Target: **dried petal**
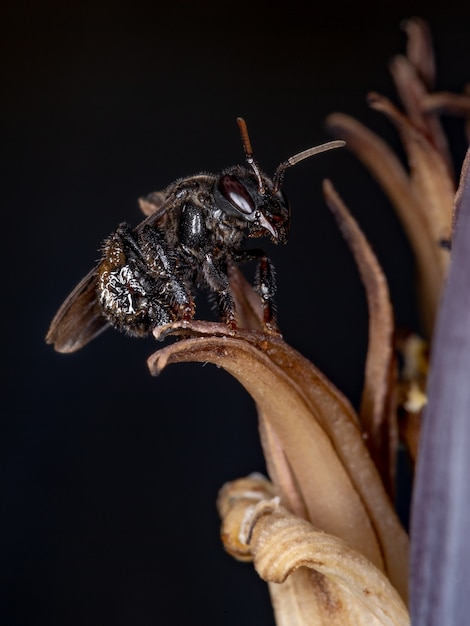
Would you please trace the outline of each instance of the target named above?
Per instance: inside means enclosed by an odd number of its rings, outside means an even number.
[[[427,229],[427,234],[435,243],[437,247],[442,240],[449,240],[451,236],[451,226],[452,210],[455,188],[443,158],[425,136],[417,130],[403,114],[386,98],[372,92],[369,96],[369,103],[373,108],[382,112],[391,119],[400,133],[407,155],[410,166],[412,185],[420,202],[421,210]],[[441,262],[447,269],[448,261],[448,254],[441,250]]]
[[[258,410],[258,425],[260,438],[266,461],[266,465],[271,479],[278,487],[284,502],[291,512],[300,517],[308,519],[308,512],[302,495],[302,491],[297,482],[296,477],[292,470],[283,448],[282,442],[271,422],[265,415],[262,410]]]
[[[433,88],[435,79],[435,62],[431,31],[427,23],[420,18],[414,17],[403,21],[402,26],[408,36],[407,49],[407,57],[428,89]]]
[[[418,131],[422,133],[438,152],[444,162],[449,174],[453,179],[453,167],[447,140],[438,116],[432,112],[424,108],[423,103],[428,94],[426,86],[419,77],[415,68],[407,58],[401,55],[396,55],[389,66],[399,95],[409,119],[414,125]]]
[[[211,362],[224,368],[238,379],[253,397],[264,420],[271,425],[295,479],[295,484],[310,520],[316,526],[345,540],[380,568],[385,568],[394,584],[402,595],[406,597],[407,563],[407,537],[396,517],[375,467],[364,445],[356,417],[347,400],[305,359],[276,336],[246,331],[231,333],[221,324],[206,325],[202,322],[173,326],[173,331],[197,334],[197,338],[188,339],[168,346],[150,357],[149,366],[152,373],[157,374],[169,363],[184,361]],[[289,494],[283,493],[281,485],[275,485],[280,488],[283,501],[289,503]],[[267,449],[265,453],[269,465],[271,451]]]
[[[424,98],[422,104],[425,111],[436,111],[459,116],[463,116],[470,115],[470,96],[466,94],[457,94],[449,92],[434,92],[436,93],[427,94]]]
[[[439,92],[426,95],[422,102],[423,110],[439,112],[463,117],[465,121],[465,127],[467,140],[470,144],[470,87],[467,86],[464,94],[456,94],[448,92]]]
[[[221,537],[225,550],[233,557],[241,561],[251,561],[253,557],[249,545],[249,538],[251,531],[253,512],[256,506],[260,501],[273,499],[277,494],[273,485],[260,474],[252,474],[246,478],[234,481],[225,484],[220,491],[217,503],[219,514],[222,520]]]
[[[393,314],[386,280],[376,257],[359,227],[329,181],[324,181],[325,198],[354,257],[366,292],[369,314],[369,338],[365,372],[364,386],[359,414],[364,431],[366,444],[388,491],[392,495],[395,475],[395,460],[397,445],[397,435],[396,412],[392,400],[395,373],[393,349]]]
[[[443,220],[439,219],[440,227],[434,226],[427,203],[429,194],[418,193],[418,185],[412,183],[405,169],[388,145],[379,137],[353,118],[336,112],[327,118],[327,125],[333,134],[346,140],[348,146],[371,172],[381,185],[393,204],[404,227],[414,251],[417,263],[418,283],[423,319],[428,335],[431,334],[436,312],[440,301],[440,296],[448,265],[447,252],[439,246],[439,236],[449,237],[450,218]],[[404,125],[410,132],[409,143],[417,146],[415,151],[422,154],[420,161],[428,161],[424,140],[414,128],[404,121]],[[433,169],[428,162],[424,178],[427,182],[433,175]],[[445,200],[447,209],[452,186],[446,183]],[[450,180],[441,161],[441,178]],[[433,213],[441,214],[442,206]],[[442,188],[438,195],[442,199]],[[434,197],[431,202],[436,206]]]
[[[250,478],[225,485],[220,494],[218,503],[223,522],[224,535],[236,536],[251,554],[256,569],[261,577],[269,583],[277,624],[295,626],[317,624],[363,626],[373,624],[394,626],[410,624],[405,605],[386,577],[366,559],[338,538],[317,530],[308,522],[293,515],[280,505],[278,498],[270,499],[269,483],[260,479]],[[246,494],[254,493],[257,499],[264,492],[266,497],[256,502]]]

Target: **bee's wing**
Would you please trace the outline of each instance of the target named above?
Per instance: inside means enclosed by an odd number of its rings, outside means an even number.
[[[166,197],[165,192],[160,191],[156,192],[153,192],[144,197],[139,198],[138,202],[141,210],[146,217],[153,216],[154,218],[159,215],[161,217],[160,211],[163,207],[167,207],[167,203],[165,203]]]
[[[53,319],[46,337],[46,342],[54,345],[55,350],[64,353],[73,352],[83,347],[107,328],[109,324],[104,317],[99,303],[96,289],[97,283],[97,266],[78,283],[61,306]],[[170,201],[164,199],[164,195],[160,192],[155,192],[143,200],[146,204],[146,218],[136,227],[135,232],[139,232],[145,225],[153,225],[159,221],[171,205]]]
[[[86,275],[69,295],[59,309],[52,322],[46,337],[46,342],[54,345],[55,350],[64,353],[76,351],[85,345],[106,329],[109,324],[103,316],[98,300],[96,291],[97,275],[96,267]]]

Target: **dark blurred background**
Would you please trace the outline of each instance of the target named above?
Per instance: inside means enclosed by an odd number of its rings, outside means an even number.
[[[67,294],[96,261],[100,242],[121,221],[140,222],[136,198],[164,187],[178,177],[204,171],[216,172],[244,159],[235,118],[245,116],[258,162],[269,173],[290,154],[331,139],[324,128],[324,116],[336,110],[351,113],[387,138],[400,152],[399,141],[389,123],[365,105],[366,92],[374,89],[396,99],[387,65],[392,55],[404,50],[405,38],[399,22],[415,14],[427,19],[433,29],[438,64],[438,88],[460,91],[470,76],[468,45],[470,10],[453,1],[435,3],[399,0],[393,3],[203,2],[66,3],[46,1],[41,3],[17,1],[4,8],[1,29],[2,220],[3,334],[0,567],[1,584],[0,625],[142,626],[192,623],[208,625],[274,624],[267,590],[250,565],[237,563],[225,554],[219,540],[219,522],[215,508],[216,493],[224,482],[264,468],[253,403],[240,385],[221,370],[200,364],[171,366],[156,380],[146,370],[146,358],[158,347],[153,340],[132,340],[110,330],[75,355],[59,355],[43,342],[50,320]],[[321,368],[357,407],[360,395],[367,338],[367,309],[355,267],[321,195],[321,180],[331,178],[368,235],[388,276],[398,324],[416,329],[412,256],[392,208],[364,169],[345,149],[318,157],[289,170],[284,186],[293,207],[292,235],[287,247],[266,246],[277,267],[279,320],[286,340]],[[457,165],[466,150],[461,122],[449,119],[446,123]]]

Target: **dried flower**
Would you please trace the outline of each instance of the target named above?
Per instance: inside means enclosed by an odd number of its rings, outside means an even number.
[[[324,182],[325,197],[354,256],[367,296],[369,315],[369,341],[363,394],[358,415],[340,392],[308,361],[285,343],[279,335],[264,333],[257,299],[237,269],[231,271],[231,288],[236,300],[239,330],[234,333],[221,324],[198,322],[173,324],[155,331],[157,340],[175,334],[181,339],[150,356],[149,370],[156,375],[168,364],[186,361],[212,362],[235,376],[253,397],[258,408],[260,433],[271,483],[257,474],[223,486],[218,505],[222,520],[222,539],[228,552],[239,560],[252,560],[260,576],[269,583],[277,624],[285,626],[309,624],[409,624],[406,607],[408,580],[408,538],[391,505],[395,473],[394,463],[397,447],[397,407],[407,415],[400,429],[414,459],[417,455],[421,413],[426,403],[427,343],[415,335],[399,337],[404,366],[396,379],[393,314],[385,277],[365,237],[329,181]],[[405,24],[409,39],[407,55],[394,58],[391,68],[405,112],[377,93],[368,97],[372,107],[386,114],[399,130],[409,161],[409,173],[383,140],[353,119],[340,113],[328,117],[328,127],[345,141],[377,178],[396,208],[414,250],[418,268],[418,290],[424,330],[430,340],[450,263],[449,250],[456,218],[453,214],[455,187],[446,140],[436,113],[439,109],[470,116],[470,97],[432,93],[435,67],[427,24],[415,18]],[[443,464],[436,437],[443,427],[438,385],[447,375],[436,364],[430,400],[429,440],[418,474],[414,547],[414,615],[425,615],[430,595],[429,572],[433,571],[431,541],[439,542],[430,523],[423,519],[426,498],[431,498],[426,481],[436,458]],[[458,197],[466,225],[470,215],[469,175],[463,177]],[[460,574],[459,580],[469,580],[470,573],[456,565],[456,552],[440,552],[440,559]],[[448,604],[461,587],[445,582],[440,595]],[[440,349],[445,355],[446,320],[440,323]],[[466,397],[456,404],[456,430],[466,404]],[[444,533],[448,518],[442,509],[438,514],[439,531]],[[460,508],[451,520],[458,525],[463,520]],[[418,525],[422,524],[427,534],[420,543]],[[442,491],[447,483],[438,478],[435,483]],[[446,315],[455,317],[455,311],[449,304]],[[460,268],[455,282],[463,280]]]
[[[430,35],[426,24],[421,20],[416,19],[407,21],[405,26],[409,36],[408,54],[395,56],[391,64],[391,71],[405,110],[404,114],[386,98],[375,93],[369,94],[369,103],[375,109],[385,114],[394,124],[399,132],[408,157],[409,174],[397,157],[383,140],[356,120],[344,114],[336,113],[327,117],[327,126],[334,134],[347,140],[347,145],[361,160],[376,178],[391,200],[408,236],[416,258],[418,277],[418,289],[423,325],[427,338],[431,336],[443,286],[448,270],[450,258],[448,248],[452,236],[453,204],[456,191],[446,139],[436,112],[430,106],[431,89],[434,82],[434,59]],[[444,108],[443,100],[452,100],[439,94],[440,108]]]
[[[318,539],[318,529],[329,536],[327,544],[336,556],[335,568],[330,569],[329,578],[343,580],[326,591],[325,573],[321,569],[307,575],[301,567],[281,585],[270,586],[277,623],[284,624],[322,623],[327,607],[331,618],[332,606],[338,623],[407,623],[407,613],[393,588],[407,601],[408,538],[395,513],[385,487],[391,485],[393,477],[393,452],[396,447],[396,430],[391,409],[393,320],[387,286],[378,262],[363,235],[330,183],[325,182],[325,196],[356,259],[366,291],[370,314],[370,340],[360,418],[345,397],[308,361],[276,335],[261,333],[259,301],[238,270],[233,269],[231,279],[240,325],[249,329],[232,332],[225,325],[203,322],[174,324],[155,330],[157,340],[175,333],[183,338],[152,355],[148,361],[151,372],[158,375],[167,364],[185,361],[210,362],[222,367],[238,379],[252,396],[257,404],[262,445],[273,486],[269,494],[277,493],[283,506],[290,512],[278,510],[267,526],[265,515],[255,519],[263,520],[263,537],[276,537],[279,516],[289,520],[289,541],[302,541],[303,534]],[[245,518],[252,509],[253,499],[259,499],[259,491],[252,485],[244,491],[251,494],[237,505],[235,515],[231,507],[221,507],[225,538],[238,533],[240,515]],[[255,558],[255,567],[260,561],[250,541],[235,550],[230,540],[228,550],[242,560]],[[342,568],[351,569],[345,562],[360,564],[361,575],[369,579],[365,586],[360,577],[352,581]],[[258,570],[269,583],[280,583],[277,567]],[[373,609],[364,600],[364,593],[356,594],[361,584],[363,589],[371,590]],[[343,586],[353,585],[346,594],[352,601],[345,602]],[[257,520],[248,534],[257,536]],[[398,617],[379,621],[385,616],[397,613]],[[378,597],[387,598],[391,605],[379,602]],[[339,552],[347,556],[344,561],[337,558]],[[298,615],[298,606],[304,607]]]
[[[467,608],[460,598],[469,596],[470,556],[465,526],[470,516],[470,500],[462,495],[462,485],[470,471],[468,449],[470,445],[470,388],[466,380],[470,369],[470,293],[466,268],[470,260],[470,152],[465,164],[454,212],[455,185],[447,142],[436,112],[443,111],[464,116],[470,129],[470,94],[433,93],[434,61],[429,30],[423,20],[413,19],[404,24],[409,38],[407,55],[395,57],[390,67],[404,111],[379,94],[370,94],[369,103],[393,122],[399,132],[408,158],[409,172],[383,140],[348,115],[337,113],[328,118],[328,128],[346,142],[376,177],[392,201],[408,235],[417,260],[419,301],[426,341],[414,334],[396,334],[386,279],[369,243],[330,181],[324,182],[324,195],[356,263],[366,293],[369,316],[369,342],[361,404],[357,413],[339,390],[310,362],[284,342],[280,334],[265,325],[259,298],[235,266],[229,268],[229,283],[236,307],[237,331],[224,324],[199,321],[176,322],[154,330],[157,341],[173,335],[180,339],[155,352],[147,361],[152,374],[157,375],[169,364],[188,361],[209,362],[225,369],[245,387],[257,405],[260,435],[270,480],[256,474],[224,485],[217,502],[222,522],[222,540],[227,552],[239,560],[252,561],[259,575],[268,583],[278,626],[300,626],[316,624],[405,626],[411,622],[407,608],[409,539],[392,505],[399,429],[413,459],[418,459],[412,542],[412,612],[415,626],[428,623],[430,611],[436,623],[465,623]],[[428,391],[428,344],[438,317],[438,323]],[[395,350],[398,346],[404,365],[397,374]],[[419,444],[422,412],[427,407],[423,438]],[[440,316],[438,311],[450,266],[450,275]],[[145,200],[140,206],[146,215],[153,209]],[[456,246],[451,266],[450,248]]]
[[[421,19],[415,18],[405,22],[404,26],[409,38],[406,56],[398,55],[391,61],[391,72],[404,107],[403,113],[386,98],[375,93],[369,94],[369,103],[375,109],[385,114],[394,124],[399,132],[408,158],[409,173],[385,142],[355,119],[340,113],[331,114],[327,119],[327,127],[337,136],[347,140],[347,145],[369,169],[387,194],[396,210],[410,241],[416,259],[418,304],[422,320],[422,330],[428,344],[432,335],[443,288],[449,269],[452,232],[455,220],[454,203],[456,188],[447,142],[437,113],[443,111],[464,116],[468,122],[470,114],[470,94],[458,95],[433,92],[435,68],[431,37],[427,24]],[[416,460],[422,410],[427,402],[425,396],[427,364],[424,360],[429,348],[418,336],[398,333],[396,347],[409,372],[400,372],[396,395],[399,408],[399,426],[401,438],[406,444],[412,460]],[[418,341],[421,361],[410,377],[410,360]]]

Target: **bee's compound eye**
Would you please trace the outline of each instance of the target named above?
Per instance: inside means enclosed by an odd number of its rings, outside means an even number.
[[[219,190],[223,197],[239,212],[244,215],[251,215],[255,210],[255,203],[244,185],[237,180],[234,176],[228,175],[224,175],[219,180],[218,184]]]

